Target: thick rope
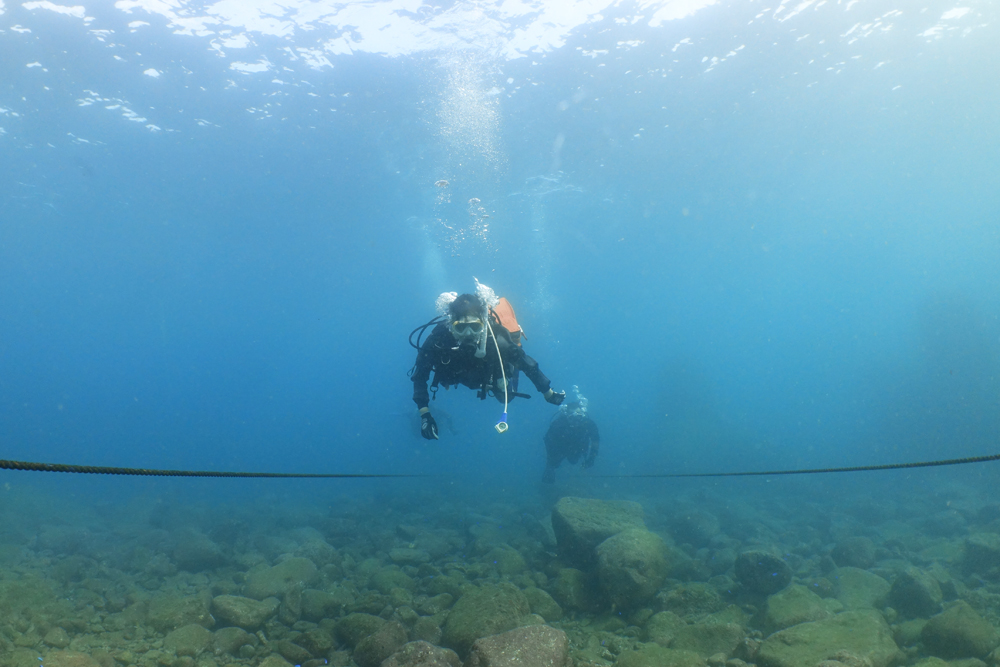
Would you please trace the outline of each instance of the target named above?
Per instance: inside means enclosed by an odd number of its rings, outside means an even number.
[[[0,460],[0,469],[26,471],[139,476],[236,478],[401,478],[426,477],[428,475],[412,474],[373,474],[351,473],[282,473],[260,472],[204,471],[145,469],[99,466],[89,466],[4,460]]]
[[[342,478],[416,478],[434,476],[421,474],[309,473],[281,473],[259,472],[165,470],[27,462],[0,459],[0,469],[26,471],[139,476],[237,478],[312,478],[319,479]],[[1000,454],[923,462],[830,468],[766,471],[704,473],[647,473],[628,475],[594,475],[595,478],[616,479],[643,478],[677,478],[767,476],[875,471],[935,467],[1000,461]]]
[[[767,471],[739,472],[705,473],[678,473],[668,474],[651,473],[627,475],[596,475],[593,477],[608,478],[677,478],[710,477],[767,476],[830,473],[839,473],[904,469],[934,467],[988,462],[1000,460],[1000,454],[934,461],[832,468]]]

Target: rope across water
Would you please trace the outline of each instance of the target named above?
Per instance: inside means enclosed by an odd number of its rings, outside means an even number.
[[[27,471],[73,473],[136,476],[175,477],[253,478],[404,478],[425,477],[428,475],[414,474],[377,474],[355,473],[283,473],[261,472],[168,470],[97,466],[89,466],[49,463],[41,463],[6,460],[0,460],[0,469]]]
[[[266,472],[169,470],[28,462],[0,459],[0,469],[26,471],[162,477],[255,478],[288,479],[359,479],[436,477],[428,474],[336,473],[282,473]],[[846,467],[766,471],[720,472],[698,473],[645,473],[625,475],[594,475],[595,478],[610,479],[728,477],[765,476],[860,472],[935,467],[991,462],[1000,460],[1000,454],[933,461]]]
[[[596,477],[609,478],[673,478],[718,477],[765,476],[836,473],[875,471],[947,466],[988,462],[1000,460],[1000,454],[941,460],[936,461],[845,467],[769,471],[693,473],[652,473],[625,475],[605,475]]]

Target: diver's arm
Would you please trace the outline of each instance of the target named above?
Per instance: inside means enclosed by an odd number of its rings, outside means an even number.
[[[539,368],[537,362],[532,358],[522,352],[517,366],[532,382],[538,391],[544,394],[551,391],[551,382]]]
[[[428,384],[433,365],[433,355],[427,348],[430,341],[430,337],[425,346],[418,351],[415,365],[415,369],[412,375],[413,387],[413,400],[422,413],[428,411],[429,399]]]

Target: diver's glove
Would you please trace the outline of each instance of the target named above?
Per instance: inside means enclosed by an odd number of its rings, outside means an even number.
[[[561,405],[566,397],[566,393],[563,391],[557,392],[550,388],[543,395],[545,400],[551,404],[556,405]]]
[[[421,435],[426,439],[431,440],[435,440],[439,439],[438,434],[438,428],[436,422],[429,411],[421,414]]]

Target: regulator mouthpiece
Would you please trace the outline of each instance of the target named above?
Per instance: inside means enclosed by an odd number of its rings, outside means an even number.
[[[507,418],[507,414],[508,413],[504,412],[500,420],[496,423],[495,428],[499,434],[504,434],[508,429]]]

